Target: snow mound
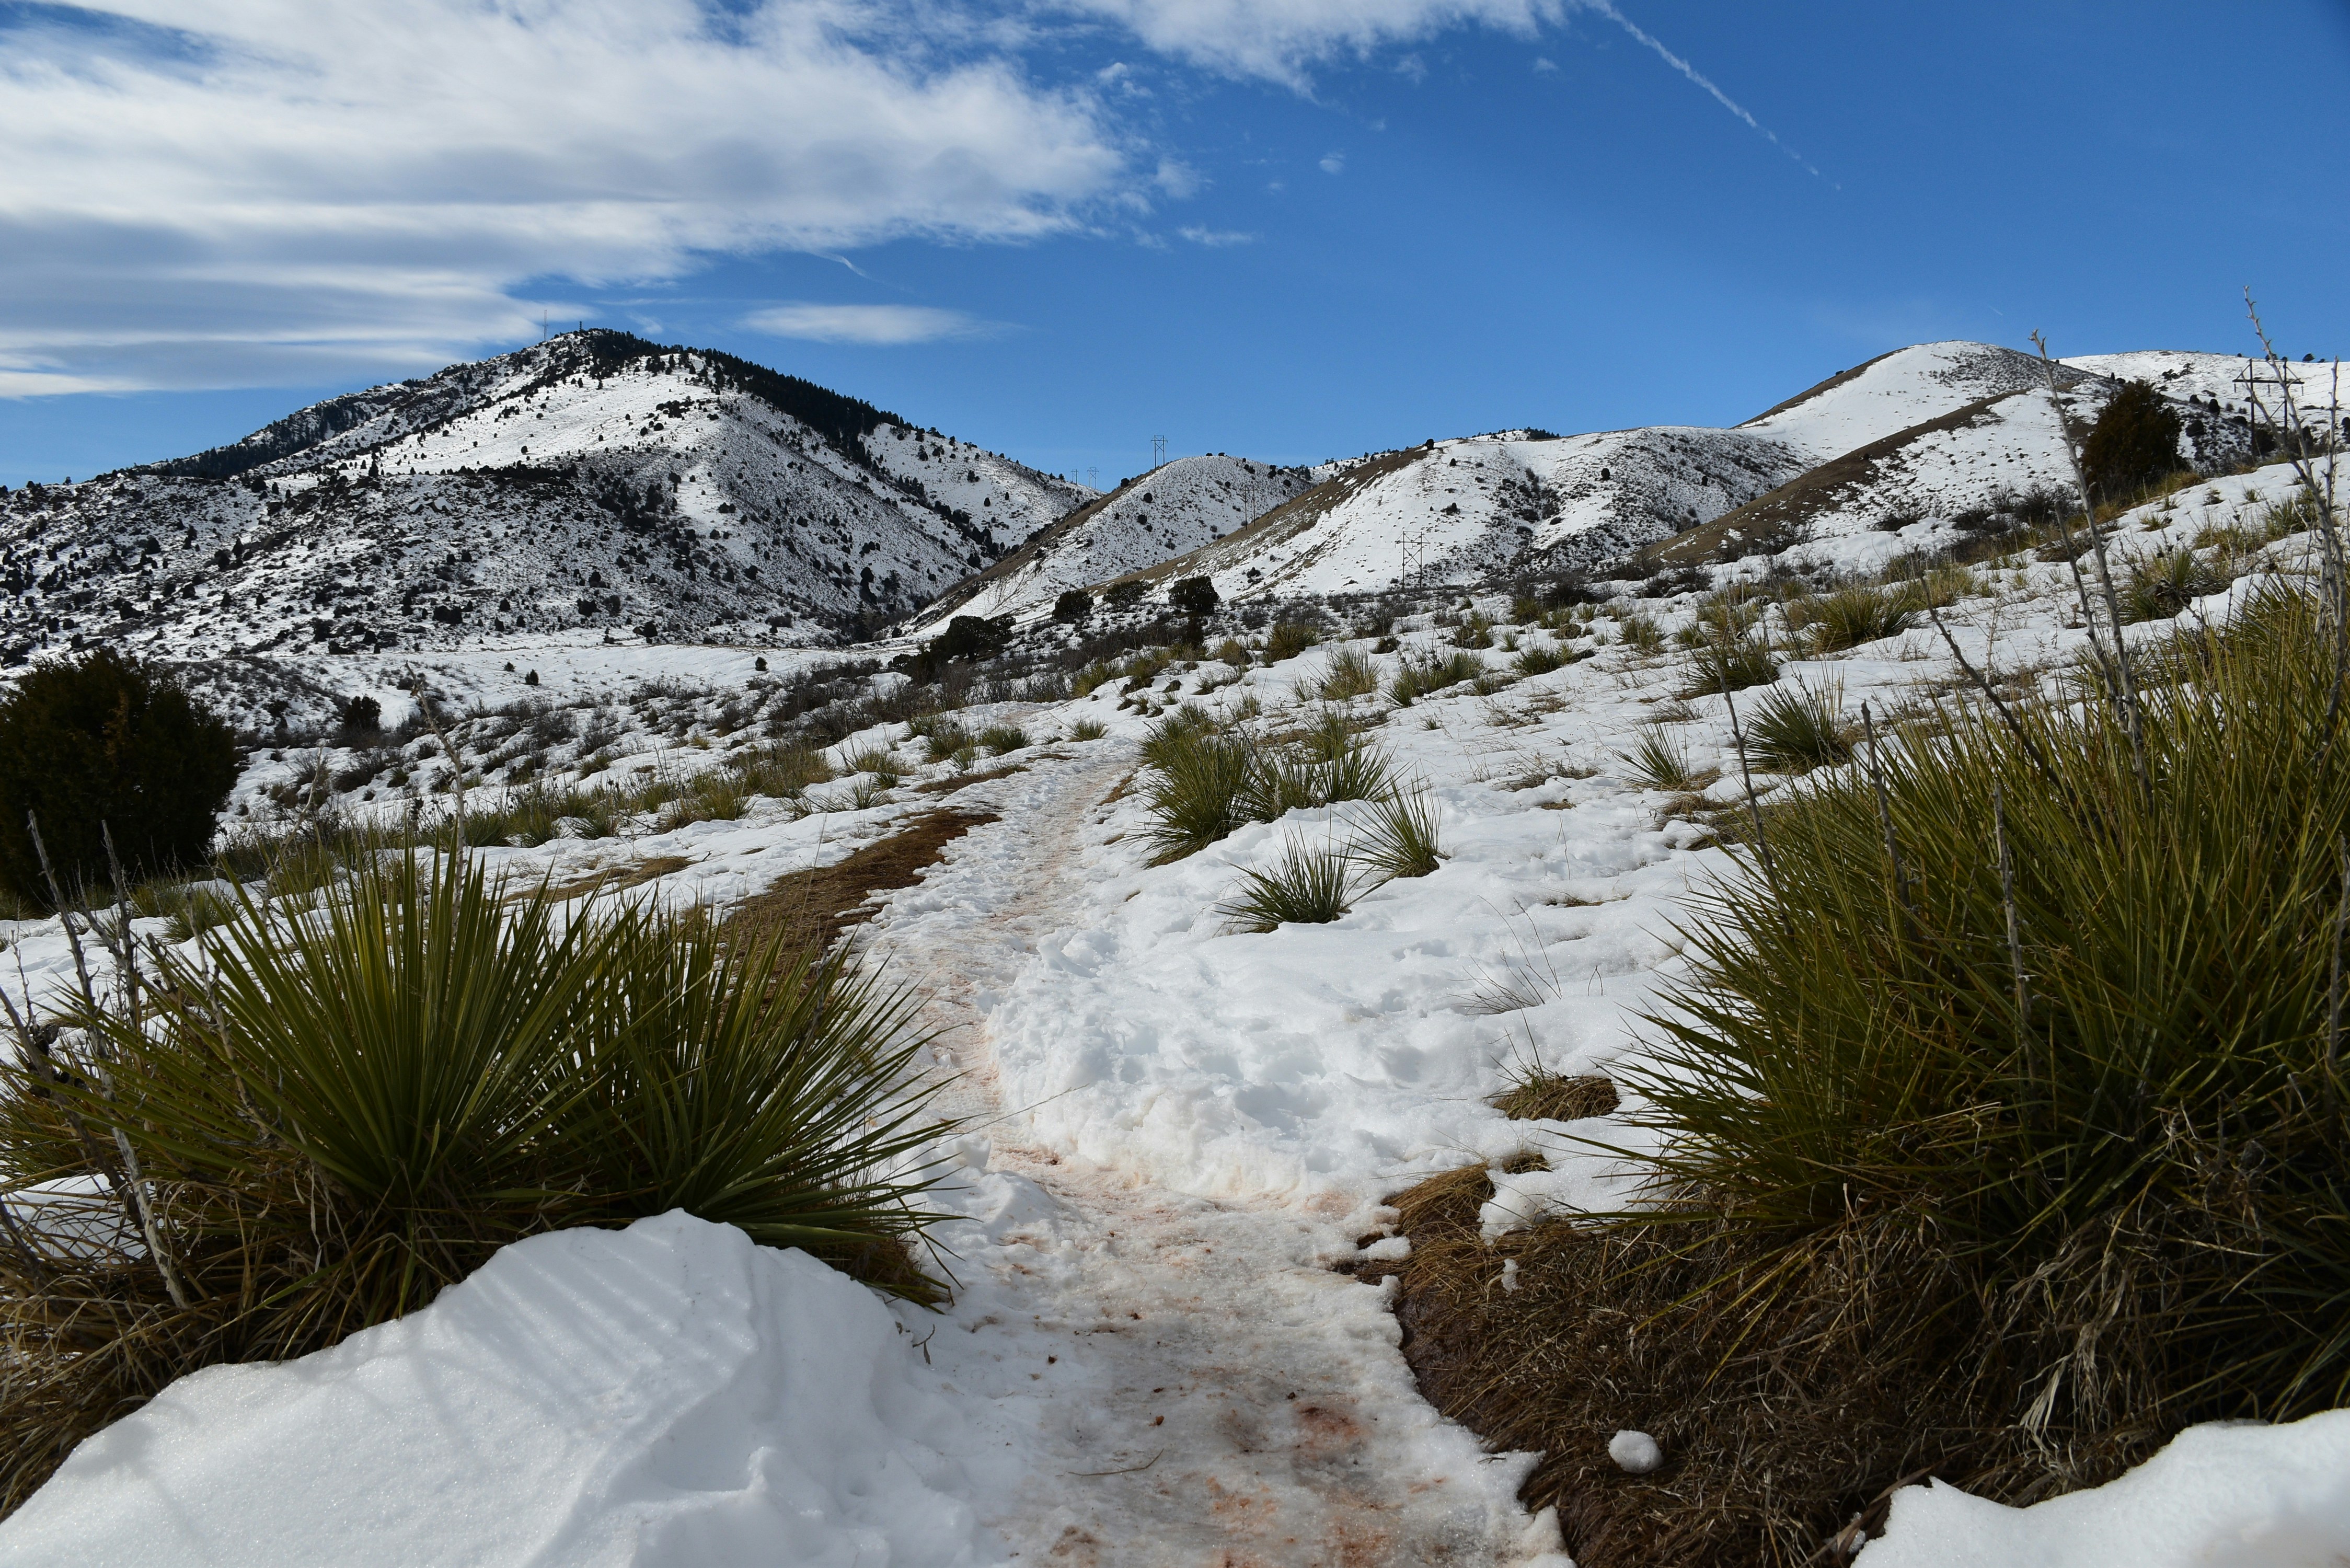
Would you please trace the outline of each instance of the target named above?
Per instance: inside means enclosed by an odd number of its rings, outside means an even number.
[[[2282,1426],[2218,1423],[2189,1428],[2145,1464],[2102,1488],[2068,1494],[2022,1509],[2005,1507],[1939,1482],[1895,1492],[1885,1535],[1866,1547],[1859,1560],[1870,1568],[2325,1568],[2350,1561],[2350,1410],[2335,1410]]]
[[[179,1380],[146,1407],[82,1444],[44,1489],[0,1528],[0,1561],[13,1568],[248,1564],[657,1564],[948,1565],[983,1560],[960,1463],[940,1450],[965,1436],[957,1408],[922,1381],[889,1311],[868,1291],[803,1253],[755,1247],[740,1231],[673,1212],[619,1231],[547,1233],[510,1246],[424,1311],[288,1364],[213,1367]]]
[[[2044,371],[2035,357],[1992,344],[1946,340],[1898,349],[1835,376],[1737,428],[1776,437],[1824,462],[1988,399],[2045,387]],[[2059,386],[2069,387],[2082,379],[2082,372],[2058,369]]]

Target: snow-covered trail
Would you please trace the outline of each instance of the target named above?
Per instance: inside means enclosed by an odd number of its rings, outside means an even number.
[[[928,992],[923,1019],[959,1078],[941,1104],[988,1135],[959,1201],[973,1217],[943,1229],[962,1289],[944,1317],[904,1308],[899,1318],[957,1390],[982,1403],[993,1453],[966,1456],[973,1473],[994,1478],[980,1510],[1013,1557],[1058,1563],[1286,1565],[1481,1564],[1538,1562],[1557,1544],[1550,1521],[1530,1522],[1513,1500],[1529,1457],[1488,1455],[1419,1397],[1401,1356],[1385,1291],[1329,1270],[1368,1218],[1210,1203],[1072,1159],[1031,1141],[1020,1107],[997,1103],[988,1014],[1044,940],[1074,922],[1107,812],[1096,809],[1135,765],[1128,746],[1108,744],[957,795],[957,805],[985,803],[1003,818],[960,839],[921,884],[897,894],[878,919],[873,950]]]

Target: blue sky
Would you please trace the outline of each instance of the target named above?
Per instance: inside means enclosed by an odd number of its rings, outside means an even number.
[[[1161,433],[1176,453],[1225,450],[1295,462],[1490,428],[1735,422],[1835,370],[1905,342],[1960,336],[2018,345],[2039,327],[2062,354],[2151,347],[2242,350],[2247,283],[2292,353],[2350,350],[2343,273],[2350,11],[2339,3],[1747,6],[1519,0],[127,0],[119,13],[0,3],[0,483],[57,479],[217,444],[312,399],[526,342],[541,312],[742,353],[1060,472],[1135,473]]]

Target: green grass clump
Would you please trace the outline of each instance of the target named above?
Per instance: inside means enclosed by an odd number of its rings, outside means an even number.
[[[1529,643],[1520,649],[1511,665],[1517,674],[1524,678],[1549,673],[1572,662],[1571,655],[1552,645]]]
[[[1634,1227],[1701,1219],[1688,1253],[1721,1272],[1673,1288],[1721,1313],[1724,1337],[1771,1345],[1815,1308],[1814,1281],[1846,1279],[1807,1379],[1882,1378],[1904,1391],[1886,1447],[1851,1459],[1885,1485],[1929,1459],[1953,1481],[2017,1499],[2111,1477],[2189,1421],[2291,1418],[2350,1400],[2350,1090],[2329,998],[2342,952],[2350,753],[2328,728],[2335,650],[2311,600],[2277,595],[2222,636],[2184,634],[2147,681],[2143,774],[2119,717],[2102,701],[2023,710],[2021,738],[1993,715],[1957,708],[1933,735],[1904,735],[1881,748],[1884,812],[1866,770],[1825,783],[1771,814],[1769,865],[1714,890],[1686,930],[1695,976],[1652,1015],[1649,1056],[1627,1069],[1658,1152],[1640,1155],[1664,1203]]]
[[[1030,743],[1028,735],[1020,726],[1007,722],[986,726],[973,737],[977,743],[993,754],[1003,755],[1024,749]]]
[[[1771,683],[1778,678],[1779,666],[1766,639],[1758,633],[1742,633],[1726,639],[1700,641],[1692,653],[1690,676],[1679,693],[1683,700]]]
[[[1285,621],[1277,624],[1268,632],[1264,647],[1264,658],[1267,664],[1275,663],[1295,657],[1321,641],[1318,628],[1306,623]]]
[[[1349,911],[1355,879],[1349,855],[1336,845],[1311,846],[1294,839],[1285,844],[1281,859],[1271,871],[1243,870],[1240,888],[1216,909],[1235,931],[1267,933],[1286,923],[1320,924],[1334,922]]]
[[[1424,788],[1393,788],[1371,801],[1369,810],[1357,820],[1354,854],[1383,879],[1408,879],[1433,874],[1444,857],[1440,828],[1440,813],[1433,794]]]
[[[2178,548],[2156,553],[2132,563],[2117,594],[2125,621],[2133,622],[2175,617],[2195,599],[2227,588],[2230,579],[2204,562],[2192,549]]]
[[[960,724],[951,721],[941,719],[916,730],[924,742],[927,760],[933,763],[949,760],[975,744],[973,737]]]
[[[1757,757],[1776,772],[1797,773],[1842,763],[1851,758],[1852,746],[1843,706],[1841,684],[1832,682],[1815,691],[1797,683],[1768,692],[1745,717],[1744,732]]]
[[[1143,796],[1154,822],[1147,835],[1156,849],[1153,864],[1165,864],[1182,858],[1228,836],[1253,818],[1251,799],[1257,769],[1255,749],[1243,736],[1222,736],[1191,728],[1170,729],[1172,715],[1159,725],[1145,744],[1145,755],[1154,773]]]
[[[1370,694],[1378,690],[1378,679],[1376,664],[1369,655],[1357,649],[1342,649],[1332,655],[1318,687],[1319,694],[1325,701],[1341,701]]]
[[[1476,653],[1464,650],[1438,653],[1432,652],[1422,659],[1404,656],[1399,671],[1389,684],[1389,699],[1399,707],[1408,707],[1419,697],[1478,679],[1485,673],[1485,665]]]
[[[1075,742],[1089,742],[1104,738],[1108,733],[1107,724],[1101,721],[1090,718],[1083,718],[1073,722],[1069,728],[1069,739]]]
[[[1807,600],[1804,625],[1814,654],[1832,653],[1898,635],[1909,628],[1919,612],[1901,593],[1878,587],[1855,585]]]
[[[0,1503],[19,1501],[77,1440],[174,1377],[203,1365],[293,1357],[421,1306],[509,1241],[552,1228],[619,1225],[675,1208],[740,1227],[763,1244],[803,1247],[871,1283],[920,1301],[941,1296],[909,1249],[924,1226],[919,1180],[884,1175],[940,1130],[900,1089],[916,1051],[908,997],[822,961],[637,905],[566,904],[544,887],[499,881],[458,855],[369,859],[307,908],[251,903],[202,935],[200,955],[162,952],[138,1013],[112,1002],[74,1012],[109,1060],[62,1045],[62,1080],[12,1060],[0,1069],[0,1189],[91,1174],[78,1127],[123,1129],[136,1151],[184,1304],[174,1304],[157,1260],[135,1245],[52,1252],[45,1269],[0,1246],[0,1324],[11,1374]]]
[[[1703,790],[1720,777],[1719,769],[1700,769],[1695,765],[1685,742],[1678,735],[1659,725],[1644,726],[1631,752],[1624,755],[1638,782],[1650,788],[1676,794],[1686,794]]]

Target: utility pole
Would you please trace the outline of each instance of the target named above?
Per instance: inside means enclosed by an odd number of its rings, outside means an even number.
[[[1097,479],[1097,467],[1090,466],[1087,469],[1087,483],[1088,488],[1098,489]]]
[[[1152,465],[1153,469],[1164,465],[1166,459],[1168,438],[1163,435],[1154,435],[1151,439],[1153,452]]]

